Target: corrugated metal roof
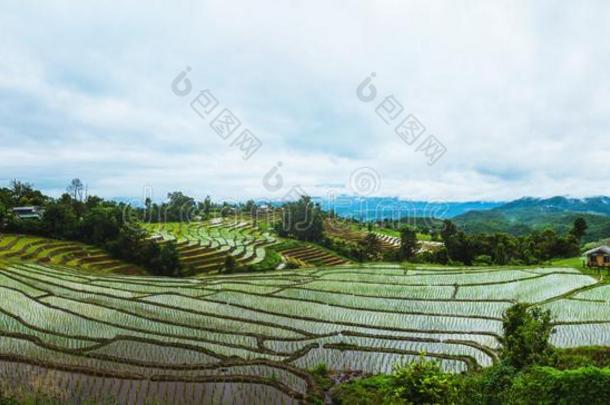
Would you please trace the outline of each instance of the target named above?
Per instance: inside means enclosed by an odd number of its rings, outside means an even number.
[[[589,255],[595,253],[603,253],[610,254],[610,247],[606,246],[602,246],[595,248],[585,252],[585,255]]]

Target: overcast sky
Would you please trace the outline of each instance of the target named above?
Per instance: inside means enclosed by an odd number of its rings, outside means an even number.
[[[0,184],[5,187],[12,177],[27,181],[55,196],[62,192],[72,177],[80,177],[92,193],[107,197],[138,197],[148,190],[158,201],[169,191],[180,190],[202,197],[209,193],[214,199],[281,198],[295,185],[312,195],[351,193],[364,186],[366,194],[395,196],[420,200],[505,200],[525,196],[571,195],[579,197],[610,193],[610,3],[606,1],[331,1],[225,0],[186,2],[149,2],[0,1]],[[396,134],[395,126],[411,113],[426,129],[411,146]],[[209,125],[226,107],[242,124],[224,140]],[[190,104],[204,89],[219,102],[215,110],[203,118],[195,113]],[[263,144],[247,161],[235,141],[246,128]],[[189,66],[190,93],[181,97],[172,91],[172,80]],[[432,166],[423,149],[433,135],[447,150]],[[357,96],[357,88],[372,73],[376,97],[367,103]],[[389,95],[403,106],[402,114],[380,117]]]

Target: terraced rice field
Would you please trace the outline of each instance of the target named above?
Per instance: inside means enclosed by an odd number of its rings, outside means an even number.
[[[335,221],[327,220],[324,225],[324,228],[327,235],[332,238],[340,239],[349,243],[359,244],[363,241],[367,235],[367,232],[353,229],[347,224],[340,223]],[[376,232],[382,251],[390,251],[398,249],[400,245],[400,239],[394,237],[378,234]]]
[[[0,261],[0,380],[14,384],[47,384],[62,395],[66,403],[116,401],[120,403],[243,404],[300,403],[308,394],[320,392],[307,369],[323,362],[333,370],[360,370],[370,373],[389,372],[393,364],[415,360],[420,353],[439,362],[444,369],[457,372],[490,365],[496,360],[502,313],[517,299],[551,308],[558,315],[553,342],[561,347],[595,343],[610,345],[610,291],[590,277],[568,268],[516,269],[419,268],[406,270],[394,265],[344,266],[178,279],[90,274],[48,264],[19,261]]]
[[[225,260],[228,255],[232,255],[239,265],[255,264],[264,260],[266,252],[264,248],[276,242],[275,237],[267,233],[260,232],[251,221],[239,220],[230,220],[219,218],[210,222],[174,223],[150,224],[146,225],[147,230],[151,233],[151,237],[161,243],[173,240],[177,242],[180,258],[190,274],[213,272],[222,269]]]
[[[305,266],[332,266],[345,264],[349,263],[349,261],[332,252],[314,245],[305,245],[297,247],[281,250],[280,252],[285,258],[289,258],[295,260]]]
[[[92,271],[135,275],[140,274],[145,274],[144,270],[136,265],[128,264],[112,258],[105,252],[92,246],[70,241],[63,241],[40,237],[20,235],[0,235],[0,260],[7,259],[14,259],[29,260],[38,262],[77,267]]]

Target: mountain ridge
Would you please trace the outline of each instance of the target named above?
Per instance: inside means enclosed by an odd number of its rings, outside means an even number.
[[[549,198],[541,198],[525,197],[488,210],[475,210],[466,212],[451,219],[468,233],[487,233],[504,232],[516,235],[523,235],[534,230],[553,229],[560,233],[568,233],[575,219],[581,217],[587,221],[589,228],[585,238],[586,242],[602,239],[610,236],[610,198],[605,196],[590,197],[580,199],[558,196]]]

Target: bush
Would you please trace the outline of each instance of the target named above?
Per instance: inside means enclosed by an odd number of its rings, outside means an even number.
[[[479,404],[491,405],[509,403],[508,392],[512,386],[512,381],[518,371],[512,367],[503,363],[499,363],[478,373],[470,373],[462,376],[458,376],[458,386],[459,391],[457,402],[466,405]]]
[[[318,386],[323,390],[327,390],[331,388],[333,384],[333,382],[330,377],[330,371],[325,363],[319,363],[311,369],[309,371],[315,380]]]
[[[433,251],[425,251],[421,252],[416,255],[415,262],[422,263],[436,263],[446,265],[449,261],[447,254],[447,250],[443,247]]]
[[[535,405],[540,404],[585,404],[589,405],[606,404],[610,395],[610,368],[586,367],[568,370],[560,370],[546,366],[532,366],[526,369],[519,371],[505,364],[499,363],[478,373],[471,373],[456,377],[458,381],[457,403],[466,405],[527,404]]]
[[[510,395],[512,402],[522,404],[547,404],[554,403],[595,405],[596,404],[607,404],[610,398],[610,369],[602,369],[594,367],[588,367],[562,371],[549,367],[534,367],[527,372],[520,375],[514,380]]]
[[[333,404],[342,405],[375,405],[396,403],[387,394],[390,390],[390,382],[392,377],[389,375],[380,375],[372,377],[365,378],[352,381],[334,388],[331,393]]]
[[[473,265],[478,266],[485,266],[493,264],[493,261],[491,256],[487,255],[478,255],[480,256],[476,256],[473,262]]]
[[[588,346],[565,349],[556,349],[556,354],[553,363],[553,367],[560,369],[570,369],[589,366],[604,367],[610,367],[610,347],[602,346]]]
[[[454,375],[446,373],[442,370],[437,362],[428,361],[422,356],[419,361],[409,363],[403,366],[396,367],[393,372],[390,387],[390,398],[402,403],[413,404],[449,404],[455,402],[456,396],[458,391],[455,382]]]

